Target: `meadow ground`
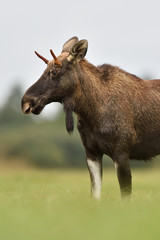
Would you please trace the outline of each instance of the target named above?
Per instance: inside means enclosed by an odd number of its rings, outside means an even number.
[[[51,171],[28,169],[19,169],[17,170],[0,170],[0,239],[3,240],[50,240],[73,239],[80,240],[85,239],[89,240],[106,239],[149,240],[156,240],[160,239],[160,169],[137,170],[133,170],[133,193],[132,200],[130,201],[120,199],[119,189],[115,173],[115,171],[105,169],[103,179],[102,199],[99,203],[90,199],[90,188],[89,175],[87,170],[49,170]]]

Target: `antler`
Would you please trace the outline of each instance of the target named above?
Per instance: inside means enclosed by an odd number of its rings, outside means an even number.
[[[53,57],[55,61],[55,64],[61,66],[62,66],[61,62],[60,62],[51,49],[50,52]],[[48,60],[35,51],[35,54],[47,64],[48,64],[49,60]]]
[[[51,48],[50,51],[50,52],[53,57],[55,61],[55,64],[58,65],[62,66],[62,64],[61,63],[55,55],[53,51],[52,50]]]
[[[47,64],[48,64],[49,60],[46,59],[35,51],[35,54]]]

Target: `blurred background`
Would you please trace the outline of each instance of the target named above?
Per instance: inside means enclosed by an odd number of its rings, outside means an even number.
[[[87,39],[89,43],[87,58],[90,62],[96,65],[107,63],[119,66],[127,71],[145,79],[149,79],[160,78],[160,16],[159,12],[160,4],[159,0],[114,0],[110,1],[102,0],[97,1],[85,0],[77,1],[73,0],[63,1],[47,0],[43,1],[1,0],[0,3],[0,67],[1,80],[0,95],[0,164],[4,166],[21,167],[33,166],[40,168],[55,168],[62,167],[67,168],[76,167],[81,168],[86,167],[84,150],[76,129],[71,137],[66,133],[64,121],[64,115],[61,105],[56,103],[48,105],[40,116],[24,116],[21,112],[20,106],[22,97],[25,90],[38,79],[45,69],[45,64],[35,56],[34,49],[47,58],[50,59],[49,49],[52,48],[56,55],[60,54],[62,46],[70,37],[77,36],[81,39]],[[156,160],[148,164],[133,162],[132,167],[145,167],[158,166],[158,161]],[[112,161],[106,157],[104,161],[104,166],[112,166]]]

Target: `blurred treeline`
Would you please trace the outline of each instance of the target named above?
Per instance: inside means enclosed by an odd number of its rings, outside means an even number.
[[[85,166],[85,153],[77,132],[74,132],[72,136],[69,136],[66,132],[64,122],[64,114],[62,110],[59,113],[56,118],[50,119],[48,120],[40,116],[27,115],[23,115],[21,111],[21,99],[23,95],[21,88],[18,84],[12,89],[9,97],[3,106],[0,110],[0,160],[4,162],[7,161],[7,162],[14,161],[19,163],[23,161],[32,165],[39,167],[64,167],[68,166],[77,167],[81,167]]]
[[[26,115],[21,114],[21,99],[23,94],[19,85],[16,85],[11,91],[10,95],[4,105],[0,109],[0,162],[6,163],[19,164],[23,163],[34,166],[39,167],[49,168],[64,167],[77,167],[81,168],[86,167],[85,156],[85,151],[76,128],[76,118],[75,121],[75,128],[74,132],[70,137],[67,133],[65,129],[64,116],[63,110],[60,110],[56,117],[52,119],[46,119],[40,116]],[[113,164],[111,160],[107,157],[105,157],[104,162],[104,166],[112,166]],[[133,166],[148,166],[145,164],[139,163],[134,161]],[[152,164],[150,162],[149,166]]]

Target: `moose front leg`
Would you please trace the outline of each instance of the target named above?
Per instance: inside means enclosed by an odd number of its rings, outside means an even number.
[[[100,158],[93,158],[87,157],[87,163],[90,175],[91,181],[91,193],[92,197],[96,199],[100,199],[101,195],[102,176],[102,158],[98,157]]]
[[[117,173],[117,175],[120,187],[121,193],[122,198],[126,196],[130,196],[132,191],[132,180],[130,166],[129,162],[129,158],[128,154],[124,153],[120,153],[122,154],[117,154],[114,158],[114,162]]]

